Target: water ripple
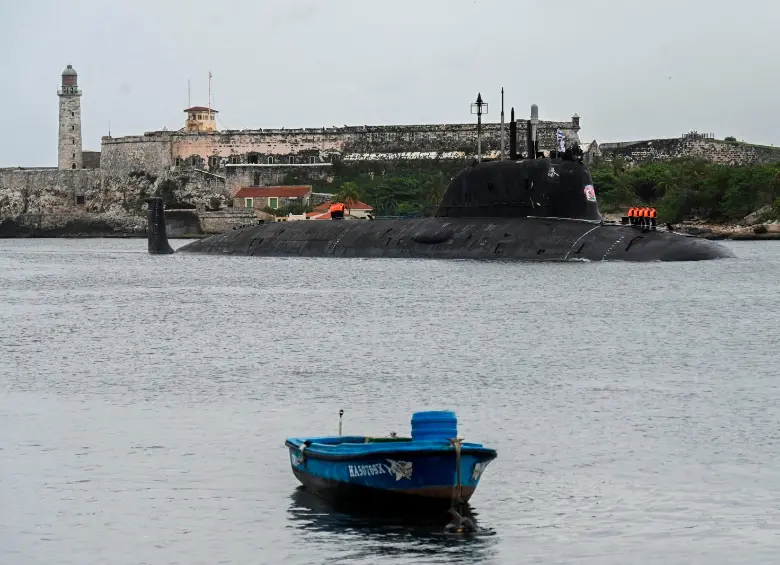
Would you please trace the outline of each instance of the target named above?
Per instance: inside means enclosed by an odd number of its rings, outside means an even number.
[[[17,563],[354,563],[776,563],[780,558],[780,415],[777,373],[780,247],[770,242],[731,243],[740,259],[690,264],[522,264],[461,261],[284,259],[147,255],[142,240],[0,240],[0,562]],[[413,410],[449,408],[458,412],[460,435],[499,449],[472,502],[482,524],[497,531],[495,536],[462,541],[441,536],[438,525],[380,522],[332,512],[297,488],[283,443],[285,436],[336,432],[342,407],[346,433],[407,433]]]

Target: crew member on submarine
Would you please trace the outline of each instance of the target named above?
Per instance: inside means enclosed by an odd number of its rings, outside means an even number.
[[[344,203],[337,201],[330,205],[329,212],[332,220],[340,220],[344,219],[345,211],[346,207]]]

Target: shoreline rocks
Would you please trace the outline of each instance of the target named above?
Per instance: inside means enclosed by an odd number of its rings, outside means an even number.
[[[0,238],[95,238],[99,237],[116,238],[147,238],[147,214],[125,214],[114,212],[105,213],[63,212],[61,213],[29,213],[10,216],[0,216]],[[216,211],[198,211],[194,209],[174,209],[166,211],[168,238],[196,239],[230,230],[240,226],[254,224],[257,220],[254,212],[244,209],[231,209]]]
[[[706,223],[699,221],[691,221],[689,222],[683,222],[678,228],[680,232],[698,236],[706,239],[715,240],[780,240],[780,223],[773,222],[763,223],[753,223],[748,225],[726,224],[716,224]]]
[[[675,231],[711,240],[780,240],[780,220],[759,222],[755,219],[766,214],[766,209],[760,209],[755,216],[751,214],[743,221],[739,223],[710,223],[693,218],[674,225]],[[604,220],[619,222],[624,214],[614,213],[603,213]],[[666,229],[665,224],[662,220],[659,224],[659,229]]]
[[[93,215],[81,214],[21,214],[16,216],[0,218],[0,237],[4,238],[101,237],[146,237],[146,219],[139,216],[118,216],[106,214]]]

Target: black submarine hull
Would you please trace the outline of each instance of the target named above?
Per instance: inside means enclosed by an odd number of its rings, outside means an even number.
[[[543,261],[604,260],[635,261],[690,261],[734,257],[729,249],[708,240],[682,234],[593,221],[555,218],[433,218],[418,219],[325,221],[321,220],[305,220],[257,225],[234,230],[190,243],[178,249],[176,253],[197,253],[246,256],[292,257],[417,258]]]
[[[230,231],[185,245],[177,252],[254,256],[434,258],[455,259],[547,261],[554,260],[690,261],[732,257],[730,250],[714,242],[673,232],[651,230],[604,222],[600,213],[591,176],[586,166],[568,154],[562,157],[477,163],[465,168],[451,180],[433,217],[421,219],[353,220],[301,220],[258,225]],[[149,225],[149,252],[168,253],[161,202],[150,202],[149,219],[162,225]]]

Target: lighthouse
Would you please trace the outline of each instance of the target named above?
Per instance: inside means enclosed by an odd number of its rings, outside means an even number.
[[[83,165],[82,160],[82,142],[80,102],[81,92],[78,87],[78,75],[70,64],[61,74],[61,86],[58,91],[59,101],[59,133],[58,156],[58,166],[59,170],[76,169],[81,169]]]

